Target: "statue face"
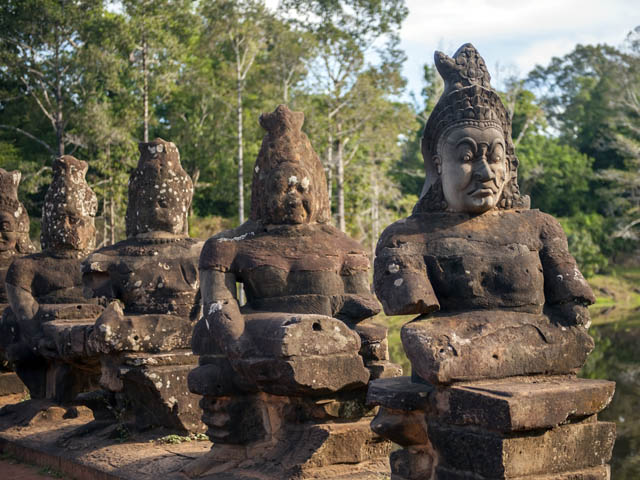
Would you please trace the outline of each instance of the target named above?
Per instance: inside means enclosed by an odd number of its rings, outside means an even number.
[[[0,212],[0,252],[15,250],[18,235],[15,231],[16,225],[15,218],[8,212]]]
[[[286,166],[272,171],[267,183],[270,194],[267,205],[268,223],[277,224],[301,224],[309,222],[312,215],[313,193],[309,175],[304,169]]]
[[[60,212],[60,214],[55,216],[51,221],[52,228],[48,228],[52,234],[51,243],[51,248],[56,249],[86,250],[91,247],[94,240],[95,230],[93,219],[88,219],[69,212]]]
[[[508,178],[508,172],[504,137],[501,130],[493,126],[488,127],[462,126],[453,129],[441,139],[434,161],[441,177],[443,192],[449,211],[473,213],[482,213],[496,207]]]
[[[186,207],[176,198],[164,193],[146,197],[143,193],[139,198],[137,202],[137,208],[139,211],[139,223],[146,225],[149,228],[139,228],[139,233],[151,231],[161,231],[176,234],[181,234],[184,230],[184,225],[186,214]]]

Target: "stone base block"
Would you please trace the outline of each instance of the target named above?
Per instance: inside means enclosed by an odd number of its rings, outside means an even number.
[[[599,413],[611,402],[616,384],[610,381],[582,379],[571,376],[551,377],[520,377],[498,380],[459,383],[448,387],[412,382],[409,376],[378,380],[371,383],[367,395],[367,402],[390,410],[407,412],[417,410],[430,418],[437,418],[446,423],[458,425],[472,425],[502,432],[521,431],[552,427]]]
[[[241,361],[240,369],[247,372],[253,377],[261,390],[274,395],[323,395],[339,391],[365,387],[370,375],[356,349],[355,353],[323,356],[318,355],[308,356],[297,356],[281,358],[272,357],[250,358]]]
[[[557,474],[604,465],[610,460],[615,436],[615,423],[597,422],[594,417],[581,423],[564,425],[549,430],[535,431],[517,434],[504,434],[472,427],[461,427],[429,421],[428,425],[429,439],[433,448],[437,453],[439,466],[453,470],[471,473],[492,479],[515,478],[524,476]]]
[[[2,372],[0,375],[0,396],[9,395],[26,392],[26,388],[23,382],[19,378],[15,372]]]
[[[292,479],[301,480],[310,479],[363,478],[376,478],[388,473],[389,465],[387,459],[392,445],[370,431],[368,419],[355,422],[293,425],[285,427],[280,437],[271,442],[259,442],[245,446],[232,447],[224,444],[215,444],[205,462],[201,460],[184,471],[189,477],[211,480],[279,480]]]
[[[597,467],[569,472],[546,475],[538,475],[522,477],[498,477],[513,480],[610,480],[610,469],[608,465],[602,465]],[[475,474],[471,474],[467,472],[460,472],[441,467],[437,467],[435,476],[436,480],[490,480],[485,477],[481,477]],[[398,480],[404,480],[399,477]],[[392,480],[395,478],[392,475]]]
[[[118,421],[130,424],[138,430],[156,427],[165,427],[185,432],[203,432],[207,429],[201,420],[202,412],[199,406],[200,396],[190,393],[187,383],[188,374],[197,365],[197,358],[190,351],[182,350],[156,354],[134,353],[103,358],[101,384],[105,390],[103,395],[95,395],[88,397],[84,403],[94,411],[94,417],[103,419],[117,415]]]

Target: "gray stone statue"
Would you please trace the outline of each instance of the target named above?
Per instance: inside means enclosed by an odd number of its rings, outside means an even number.
[[[95,418],[108,419],[114,411],[121,411],[121,419],[139,428],[160,425],[188,431],[202,430],[197,400],[187,389],[187,374],[197,360],[191,353],[190,346],[193,327],[200,313],[199,281],[197,264],[203,242],[190,238],[188,232],[188,218],[193,192],[192,180],[182,167],[176,145],[158,138],[151,142],[139,144],[140,157],[137,167],[131,174],[129,185],[129,201],[126,215],[127,239],[95,251],[83,263],[83,279],[88,294],[110,304],[96,322],[88,340],[89,347],[100,355],[102,366],[101,385],[106,389],[103,395],[84,396],[84,400],[94,411]]]
[[[80,263],[95,245],[94,217],[97,209],[97,198],[85,181],[88,164],[71,156],[62,156],[54,161],[52,182],[47,192],[43,209],[41,242],[42,252],[16,258],[8,269],[5,282],[10,308],[3,317],[3,330],[12,332],[7,340],[7,355],[14,363],[18,374],[28,388],[33,398],[50,398],[62,402],[70,401],[79,393],[92,387],[97,372],[95,363],[91,361],[65,362],[63,358],[88,358],[83,339],[70,343],[68,336],[72,324],[82,324],[88,320],[92,322],[102,309],[98,304],[84,299]],[[26,214],[19,219],[25,223]]]
[[[292,111],[282,104],[272,113],[260,116],[260,125],[267,131],[254,168],[250,220],[235,229],[215,235],[206,242],[199,261],[204,314],[194,333],[193,350],[200,355],[200,366],[190,374],[190,389],[204,396],[201,403],[210,438],[216,443],[209,458],[231,471],[240,463],[263,478],[287,478],[297,471],[305,479],[313,468],[325,467],[337,475],[336,464],[352,463],[341,470],[344,474],[367,471],[384,457],[388,444],[367,432],[369,410],[363,403],[368,379],[400,374],[398,367],[388,362],[386,329],[365,320],[379,312],[379,304],[369,290],[369,260],[359,244],[329,224],[330,217],[326,181],[322,165],[302,129],[304,114]],[[248,301],[241,306],[236,284],[242,283]],[[351,445],[340,444],[349,436]]]
[[[426,125],[421,143],[427,177],[423,192],[411,216],[393,224],[384,231],[377,246],[374,279],[375,289],[387,315],[422,315],[402,328],[402,344],[412,364],[413,378],[374,381],[369,393],[370,402],[383,406],[372,424],[373,430],[407,447],[393,454],[394,475],[399,479],[506,478],[588,470],[603,475],[613,442],[613,424],[595,421],[595,414],[607,405],[613,392],[613,383],[579,380],[575,376],[595,344],[587,332],[590,321],[587,306],[596,300],[569,252],[566,237],[559,223],[551,216],[529,208],[528,198],[520,195],[517,182],[518,163],[511,137],[511,118],[491,84],[484,61],[471,44],[465,44],[451,58],[437,51],[435,62],[446,86]],[[536,429],[545,439],[527,436]],[[570,476],[574,478],[605,478],[600,476]],[[516,443],[524,450],[513,454]],[[574,451],[581,451],[580,458],[572,457]]]

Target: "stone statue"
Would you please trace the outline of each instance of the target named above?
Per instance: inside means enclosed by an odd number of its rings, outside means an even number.
[[[249,469],[274,478],[287,478],[293,469],[298,471],[340,463],[354,463],[344,471],[356,472],[372,460],[379,461],[388,445],[368,433],[361,418],[368,413],[363,396],[369,378],[399,374],[398,368],[388,362],[386,329],[364,320],[378,313],[379,305],[369,289],[369,259],[359,244],[329,224],[330,214],[324,170],[306,135],[301,131],[304,115],[280,104],[273,113],[261,115],[260,124],[267,131],[254,168],[250,219],[234,230],[218,233],[206,242],[199,261],[204,316],[194,331],[193,350],[200,355],[200,366],[190,374],[190,389],[205,396],[201,403],[210,438],[217,444],[212,451],[213,458],[225,463],[229,454],[237,464],[251,457]],[[246,293],[246,304],[240,305],[237,284],[241,283]],[[347,433],[354,443],[348,448],[336,446]]]
[[[109,393],[110,399],[128,414],[126,421],[132,421],[139,427],[158,425],[193,431],[201,428],[197,399],[187,389],[187,374],[196,360],[190,349],[193,326],[200,313],[199,283],[197,263],[203,243],[188,236],[188,217],[193,194],[192,180],[182,167],[176,145],[158,138],[151,142],[139,144],[140,157],[137,167],[130,176],[129,199],[126,216],[127,239],[92,253],[83,263],[83,279],[89,294],[110,303],[93,328],[88,343],[101,356],[102,370],[101,384]],[[96,416],[101,417],[108,402],[101,398],[88,396],[86,400]]]
[[[80,261],[94,248],[95,238],[94,218],[97,210],[97,198],[85,181],[88,164],[71,156],[62,156],[54,161],[52,182],[47,192],[43,209],[41,242],[42,252],[16,258],[8,270],[5,281],[10,308],[3,317],[3,330],[12,332],[6,354],[14,362],[18,374],[28,388],[33,398],[51,398],[60,401],[68,401],[92,384],[94,365],[70,365],[60,361],[61,356],[85,355],[83,341],[72,343],[81,350],[75,353],[70,351],[68,338],[63,340],[50,332],[63,326],[67,332],[70,323],[95,318],[102,308],[93,302],[87,302],[83,295]],[[20,217],[20,231],[25,232],[26,214]]]
[[[29,218],[26,210],[18,198],[18,187],[22,174],[18,171],[8,172],[0,167],[0,296],[0,315],[8,305],[8,300],[4,283],[7,271],[14,258],[35,252],[35,248],[32,244],[29,237]]]
[[[387,227],[377,246],[374,279],[375,289],[387,315],[422,315],[402,328],[402,343],[413,369],[413,382],[408,378],[376,381],[369,391],[369,401],[383,406],[372,424],[374,430],[408,448],[395,452],[392,461],[398,479],[439,478],[511,478],[593,468],[602,473],[613,443],[612,423],[595,422],[595,414],[606,406],[613,392],[613,383],[575,379],[594,344],[587,332],[590,322],[587,306],[596,300],[569,252],[566,237],[559,223],[551,216],[529,208],[529,199],[520,195],[517,182],[518,162],[511,137],[511,118],[496,92],[490,86],[490,77],[483,59],[471,44],[465,44],[451,58],[437,51],[435,65],[445,81],[445,88],[424,129],[422,149],[427,177],[423,191],[412,215]],[[504,414],[500,400],[511,408],[535,411],[519,425],[515,413]],[[579,460],[569,458],[571,451],[596,438],[601,443],[584,449]],[[546,432],[546,444],[522,436],[535,428]],[[510,453],[508,443],[529,446],[518,454]],[[553,451],[564,442],[565,452],[555,459]],[[493,450],[492,439],[501,439],[502,447]],[[589,425],[579,422],[589,415]],[[572,425],[557,427],[568,420]],[[570,478],[605,478],[584,476]]]
[[[29,218],[26,210],[18,198],[18,186],[22,174],[18,171],[8,172],[0,167],[0,317],[8,305],[8,299],[5,287],[5,279],[7,271],[14,258],[36,252],[29,238]],[[0,336],[5,337],[0,342],[0,396],[23,392],[24,385],[11,370],[4,351],[7,341],[11,336],[11,332],[2,332],[2,322],[0,319]]]

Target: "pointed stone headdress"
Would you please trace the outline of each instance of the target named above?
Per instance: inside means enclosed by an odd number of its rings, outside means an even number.
[[[129,185],[129,197],[126,215],[126,232],[128,237],[147,232],[160,230],[179,235],[188,235],[188,217],[194,190],[192,180],[183,168],[181,164],[179,151],[174,143],[166,141],[157,137],[153,142],[139,144],[140,158],[137,166],[130,176]],[[162,219],[156,218],[159,214],[153,210],[162,207]]]
[[[97,211],[97,197],[87,183],[85,178],[88,168],[87,162],[79,160],[72,156],[66,155],[55,159],[53,166],[53,179],[46,194],[43,209],[41,242],[43,250],[61,245],[70,245],[77,242],[68,235],[91,235],[87,240],[87,249],[93,249],[95,245],[94,217]],[[83,225],[78,227],[74,233],[70,234],[66,224],[71,217],[75,220],[81,221]]]
[[[444,90],[425,126],[422,141],[422,151],[426,174],[425,183],[416,210],[439,210],[435,197],[440,195],[431,188],[439,189],[439,176],[432,158],[437,152],[439,140],[452,128],[465,125],[494,126],[502,131],[505,139],[506,151],[510,173],[510,179],[504,189],[498,208],[528,208],[529,198],[520,196],[517,180],[517,171],[518,163],[512,139],[512,126],[510,116],[498,94],[490,85],[490,76],[483,58],[471,43],[461,45],[452,58],[436,50],[434,57],[436,67],[445,82]]]
[[[21,178],[21,174],[18,170],[10,172],[0,168],[0,210],[9,213],[15,222],[14,232],[18,234],[18,238],[16,244],[16,250],[21,253],[30,253],[36,251],[28,236],[30,224],[28,214],[26,210],[18,198],[18,188]]]
[[[293,167],[303,170],[306,176],[296,180],[310,186],[311,196],[309,222],[325,223],[330,220],[330,211],[326,178],[322,164],[305,133],[301,131],[304,120],[304,113],[291,111],[286,105],[280,105],[271,113],[265,113],[261,115],[259,120],[260,124],[266,131],[254,168],[252,187],[251,209],[250,218],[255,221],[260,220],[265,221],[268,217],[266,200],[273,192],[268,191],[267,183],[269,176],[276,170],[288,167]]]

